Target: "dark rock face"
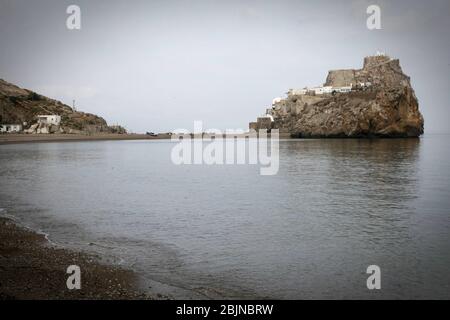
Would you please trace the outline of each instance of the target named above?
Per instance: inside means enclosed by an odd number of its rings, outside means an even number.
[[[69,133],[126,133],[124,128],[117,126],[108,126],[106,121],[102,118],[93,114],[76,111],[59,101],[53,100],[28,90],[20,88],[12,84],[0,79],[0,123],[7,124],[21,124],[26,123],[23,129],[36,128],[38,127],[36,115],[57,115],[61,116],[61,124],[60,128],[54,128],[50,126],[47,129],[48,133],[62,132]]]
[[[275,103],[272,109],[274,120],[271,127],[280,129],[280,133],[288,134],[294,137],[417,137],[423,134],[424,121],[418,106],[418,101],[410,83],[410,78],[403,73],[398,60],[383,56],[365,57],[363,69],[357,70],[342,70],[330,71],[324,86],[337,87],[352,86],[351,92],[345,93],[336,92],[318,95],[310,94],[303,95],[289,94],[287,98]]]

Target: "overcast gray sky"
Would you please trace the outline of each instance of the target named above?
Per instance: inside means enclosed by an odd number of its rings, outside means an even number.
[[[136,132],[173,130],[179,128],[193,129],[193,120],[202,120],[207,128],[244,128],[270,105],[274,97],[283,96],[288,89],[323,84],[329,69],[361,68],[364,56],[373,54],[378,50],[400,59],[404,72],[410,76],[423,113],[427,132],[449,132],[450,108],[450,35],[450,0],[418,1],[258,1],[234,0],[210,1],[54,0],[0,0],[0,78],[70,104],[76,98],[78,110],[99,114],[110,123],[119,123]],[[82,14],[82,30],[74,31],[66,29],[66,8],[71,4],[80,5]],[[366,27],[366,7],[374,3],[381,7],[382,30],[369,31]]]

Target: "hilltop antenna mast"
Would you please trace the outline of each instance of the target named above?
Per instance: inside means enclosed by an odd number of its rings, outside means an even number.
[[[76,111],[75,102],[75,100],[73,100],[73,110]]]

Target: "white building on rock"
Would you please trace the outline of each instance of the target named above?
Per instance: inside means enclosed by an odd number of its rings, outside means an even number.
[[[3,133],[17,133],[22,131],[22,125],[18,124],[1,124],[0,127],[0,132]]]
[[[61,122],[61,116],[57,115],[38,115],[37,118],[38,118],[38,122],[39,124],[54,125],[59,126]]]
[[[291,89],[287,92],[288,96],[295,95],[304,95],[311,94],[316,95],[331,94],[335,92],[338,93],[347,93],[352,91],[353,87],[352,83],[350,86],[337,87],[329,86],[321,86],[309,88],[299,89]],[[371,84],[372,83],[368,82],[364,83],[360,86],[364,87],[367,87],[371,85]]]
[[[313,92],[317,95],[319,95],[328,93],[332,93],[333,89],[333,87],[331,86],[325,86],[321,87],[315,87],[308,90]]]

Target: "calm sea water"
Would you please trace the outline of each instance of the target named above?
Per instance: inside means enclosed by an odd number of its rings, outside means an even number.
[[[174,166],[170,159],[171,141],[123,141],[23,144],[0,146],[0,206],[2,213],[12,216],[27,225],[48,233],[52,241],[62,245],[98,253],[137,271],[145,285],[180,298],[323,298],[450,298],[450,135],[428,135],[421,139],[375,140],[295,140],[280,142],[280,170],[276,176],[261,176],[256,165],[214,166]],[[366,286],[366,268],[373,263],[381,268],[381,290],[368,290]]]

